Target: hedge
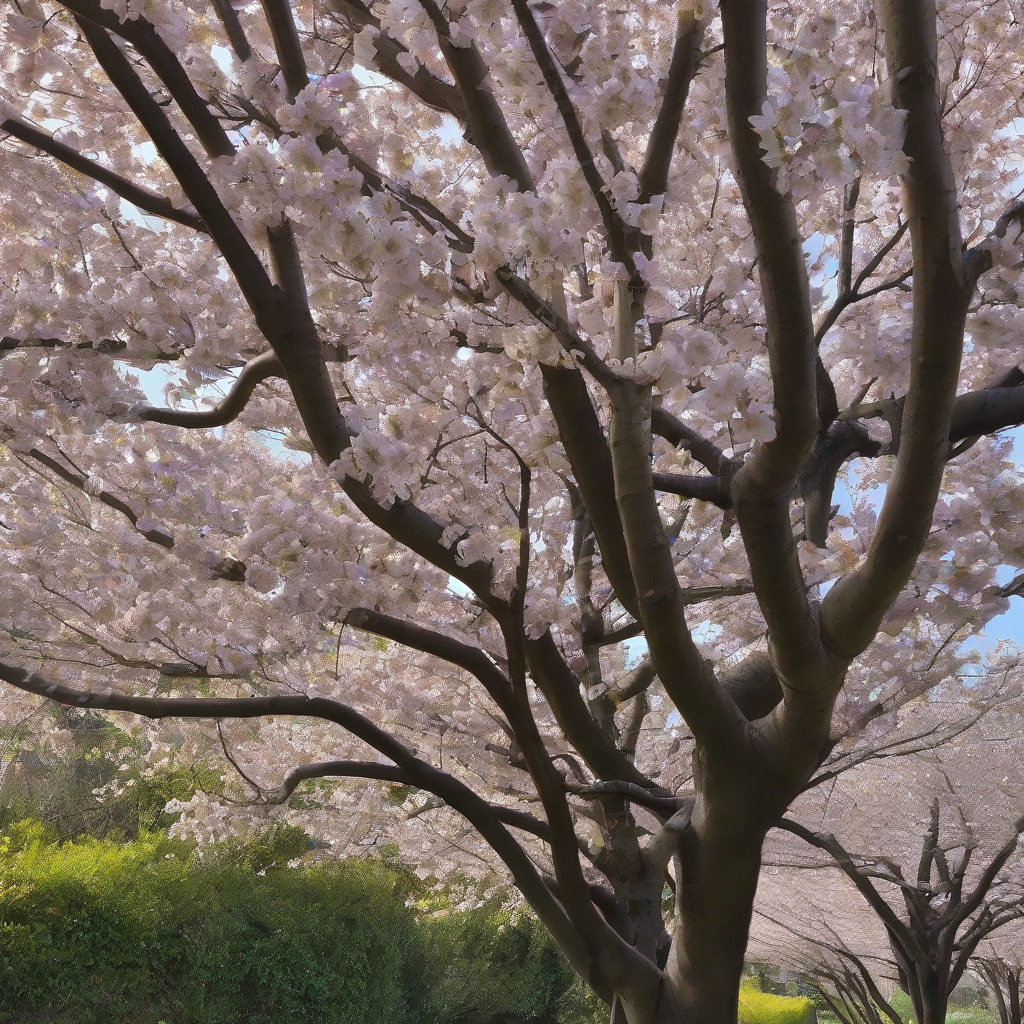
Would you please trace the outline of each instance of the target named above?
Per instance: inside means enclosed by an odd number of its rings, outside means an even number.
[[[739,1024],[814,1024],[816,1017],[814,1005],[811,1000],[805,997],[786,997],[761,992],[754,986],[746,983],[741,986],[739,997]]]
[[[41,1020],[70,1024],[383,1024],[557,1024],[573,975],[535,922],[494,902],[476,911],[424,917],[413,906],[419,883],[411,873],[391,863],[364,859],[301,869],[281,869],[273,857],[235,856],[196,864],[187,846],[160,836],[143,836],[129,844],[90,839],[55,845],[38,826],[20,824],[0,839],[0,1022],[18,1024]],[[254,872],[252,860],[270,866]]]

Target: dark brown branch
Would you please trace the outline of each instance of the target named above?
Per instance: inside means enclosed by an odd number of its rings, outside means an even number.
[[[398,56],[409,53],[407,48],[381,29],[379,20],[366,5],[358,0],[331,0],[331,5],[357,30],[370,26],[378,31],[374,43],[376,55],[375,63],[377,68],[384,76],[401,85],[428,106],[456,117],[461,122],[466,122],[467,116],[466,106],[459,88],[438,78],[420,64],[412,75],[402,67],[398,60]]]
[[[1011,836],[997,852],[982,872],[968,897],[957,906],[950,906],[938,920],[937,925],[942,926],[948,924],[958,926],[979,909],[986,898],[1000,872],[1017,847],[1024,829],[1024,816],[1020,816],[1011,827]]]
[[[334,760],[306,764],[290,770],[285,776],[280,786],[270,791],[260,790],[260,803],[278,805],[286,802],[302,782],[322,778],[358,778],[389,782],[399,785],[422,789],[421,781],[415,773],[394,765],[354,760]],[[550,838],[550,830],[546,822],[529,813],[516,808],[490,803],[489,808],[496,818],[503,823],[530,833],[547,842]]]
[[[344,619],[345,624],[394,641],[405,646],[433,655],[468,671],[480,681],[499,707],[507,710],[510,693],[509,682],[505,675],[490,659],[483,650],[430,629],[366,608],[355,608],[348,612]]]
[[[268,352],[254,358],[244,366],[225,397],[214,408],[203,410],[192,410],[161,408],[145,405],[135,406],[130,414],[140,420],[190,428],[209,428],[223,426],[235,420],[245,408],[256,387],[267,379],[284,376],[284,370],[275,352]]]
[[[25,669],[0,662],[0,678],[26,692],[78,709],[122,711],[153,719],[173,718],[222,719],[291,716],[331,721],[371,746],[417,780],[417,785],[439,796],[468,820],[508,866],[518,887],[577,970],[589,970],[590,964],[585,941],[544,884],[532,861],[485,801],[462,782],[415,756],[408,748],[345,703],[325,698],[293,695],[239,698],[176,698],[131,696],[110,690],[101,692],[75,690],[45,679]]]
[[[660,473],[655,472],[652,477],[655,490],[711,503],[723,509],[732,508],[732,497],[728,483],[719,477]]]
[[[583,338],[571,325],[522,278],[506,265],[496,268],[495,276],[504,289],[540,323],[549,329],[566,352],[570,354],[599,383],[607,388],[622,380],[597,354],[588,340]]]
[[[654,667],[649,658],[643,658],[639,664],[601,694],[602,698],[608,699],[617,708],[629,700],[647,690],[657,677]]]
[[[561,440],[585,505],[601,554],[605,572],[620,603],[635,617],[639,614],[634,580],[630,566],[618,507],[615,501],[612,459],[608,441],[581,372],[573,367],[540,365],[544,395],[558,427]]]
[[[201,218],[194,211],[177,209],[168,198],[132,182],[57,140],[51,135],[17,120],[9,118],[0,123],[0,130],[44,152],[77,171],[91,178],[140,209],[155,216],[184,225],[205,234],[207,230]]]
[[[138,530],[139,517],[128,504],[105,489],[91,493],[88,488],[88,478],[66,468],[57,461],[36,448],[32,448],[25,454],[29,457],[43,465],[61,479],[98,500],[123,516]],[[174,548],[174,537],[165,529],[154,526],[138,532],[144,538],[165,548],[170,549]]]
[[[867,557],[858,570],[839,580],[826,596],[822,608],[822,633],[828,648],[845,658],[853,658],[870,644],[887,609],[909,579],[927,537],[945,466],[952,410],[957,388],[966,314],[971,287],[960,234],[957,185],[943,141],[939,103],[935,0],[886,0],[878,5],[895,105],[907,111],[907,129],[903,149],[912,166],[903,180],[903,200],[911,236],[914,260],[913,325],[909,363],[912,376],[903,413],[900,449]]]
[[[681,8],[678,17],[677,32],[665,86],[665,92],[648,141],[638,180],[640,191],[638,202],[642,204],[649,203],[652,197],[667,192],[669,174],[683,112],[690,88],[703,56],[700,49],[706,25],[695,19],[692,12]]]
[[[175,175],[192,204],[199,213],[237,280],[245,298],[258,320],[265,319],[268,312],[268,300],[273,294],[272,284],[260,260],[224,206],[209,179],[124,55],[111,39],[105,30],[86,18],[75,16],[78,24],[94,52],[101,66],[134,113]]]
[[[216,9],[232,48],[236,55],[243,63],[249,60],[252,55],[252,51],[231,0],[214,0]]]
[[[450,40],[449,26],[444,14],[433,0],[420,0],[437,34],[442,54],[455,79],[461,94],[468,139],[479,151],[489,172],[493,175],[507,175],[521,191],[531,190],[534,184],[521,149],[512,134],[494,94],[486,84],[489,71],[475,44],[455,47]]]
[[[526,641],[525,648],[532,678],[547,700],[563,733],[594,774],[602,780],[618,780],[630,782],[644,789],[650,789],[655,785],[634,766],[616,746],[595,721],[580,692],[580,682],[561,656],[550,633],[546,632],[539,639]]]
[[[832,510],[832,496],[839,471],[850,458],[856,456],[874,456],[880,454],[882,447],[880,443],[872,439],[865,428],[857,422],[838,420],[830,425],[824,436],[820,438],[800,480],[800,489],[804,504],[805,538],[819,547],[825,547]]]
[[[292,13],[289,0],[260,0],[270,30],[278,60],[281,67],[290,100],[294,100],[297,95],[310,84],[301,43]]]
[[[732,463],[715,443],[705,438],[659,405],[654,405],[652,409],[652,433],[662,437],[677,448],[682,448],[711,473],[717,476],[722,475],[731,480],[729,472],[733,467]]]
[[[233,156],[234,148],[225,130],[206,102],[199,94],[178,58],[162,39],[150,22],[138,17],[122,21],[112,10],[102,7],[98,0],[62,0],[62,5],[74,14],[80,27],[85,32],[82,18],[94,26],[92,33],[86,32],[87,39],[92,46],[96,25],[128,41],[146,60],[171,95],[194,130],[197,138],[209,156]],[[133,101],[118,87],[134,111]],[[204,211],[188,196],[202,216]],[[160,151],[160,144],[157,139],[153,139]],[[213,229],[207,220],[207,225],[213,234]]]
[[[565,781],[567,791],[582,798],[597,799],[612,795],[621,796],[632,802],[645,807],[659,814],[673,814],[686,804],[693,797],[676,797],[667,790],[659,788],[654,790],[623,781],[605,781],[582,784]]]

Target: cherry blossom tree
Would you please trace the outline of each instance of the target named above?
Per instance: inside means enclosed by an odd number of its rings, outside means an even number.
[[[866,763],[840,777],[830,791],[821,788],[807,795],[779,827],[828,858],[816,863],[838,867],[883,927],[899,983],[912,1000],[915,1021],[925,1024],[944,1021],[950,994],[964,976],[984,939],[999,940],[1000,930],[1024,918],[1024,863],[1017,845],[1024,830],[1024,800],[1019,769],[1021,724],[1016,704],[988,714],[969,731],[947,744],[892,761]],[[816,938],[837,976],[865,1007],[871,1001],[898,1024],[874,982],[864,949],[878,959],[877,940],[866,944],[857,937],[867,931],[859,914],[836,913],[842,902],[811,897],[819,919],[801,931]],[[783,850],[793,849],[793,865],[801,862],[796,846],[782,842],[768,856],[785,861]],[[809,884],[796,882],[792,894]]]
[[[844,1024],[906,1024],[889,999],[898,976],[881,922],[837,869],[827,868],[814,872],[813,881],[806,876],[793,878],[792,869],[768,866],[763,871],[751,933],[750,953],[765,963],[797,972],[804,983],[817,992],[832,1014]]]
[[[1006,929],[982,943],[972,961],[971,969],[979,977],[989,990],[1001,1024],[1020,1024],[1022,1017],[1022,980],[1024,973],[1024,939],[1021,926],[1017,924]]]
[[[203,724],[165,741],[168,751],[216,741],[249,802],[269,809],[313,794],[361,820],[404,804],[415,844],[501,864],[574,967],[628,1024],[732,1024],[765,835],[808,784],[864,758],[899,707],[938,686],[956,691],[972,652],[961,643],[1021,589],[998,573],[1022,567],[1020,479],[1003,428],[1024,422],[1015,122],[1024,37],[1014,0],[843,0],[807,17],[757,0],[631,4],[407,0],[174,0],[11,0],[4,23],[0,123],[4,169],[0,531],[8,566],[1,677],[13,687],[4,712],[18,717],[39,697],[85,709]],[[466,824],[430,839],[436,801]],[[219,828],[223,803],[202,797],[193,816]],[[143,400],[160,370],[166,401]],[[674,912],[662,914],[665,883],[674,887]]]

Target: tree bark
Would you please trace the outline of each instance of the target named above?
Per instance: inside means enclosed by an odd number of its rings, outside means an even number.
[[[928,967],[919,967],[912,973],[908,973],[909,994],[914,1008],[915,1024],[945,1024],[949,994],[948,989],[942,978]]]
[[[705,1024],[737,1024],[738,995],[760,865],[762,836],[719,839],[700,843],[698,849],[685,865],[677,905],[679,913],[673,952],[667,965],[668,982],[678,993],[695,1021]],[[662,1018],[655,1017],[656,1024],[661,1024]]]

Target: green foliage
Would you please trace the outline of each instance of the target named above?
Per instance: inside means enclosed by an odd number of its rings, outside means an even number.
[[[608,1024],[609,1016],[609,1007],[578,977],[574,977],[572,985],[563,996],[559,1006],[557,1024]]]
[[[418,943],[414,921],[405,907],[409,883],[395,871],[367,861],[295,872],[278,871],[261,878],[248,867],[222,863],[195,868],[188,847],[161,837],[145,836],[130,845],[94,840],[48,847],[37,839],[17,850],[24,828],[9,841],[0,874],[0,1014],[11,1020],[18,1011],[56,1011],[60,1021],[148,1024],[162,1020],[183,1024],[287,1021],[299,1024],[412,1022],[407,971]]]
[[[45,822],[62,841],[84,836],[102,837],[113,833],[130,839],[143,832],[166,828],[176,819],[163,811],[170,799],[188,800],[199,788],[214,789],[220,784],[219,772],[211,767],[168,762],[155,769],[145,763],[145,745],[102,715],[73,709],[59,709],[55,712],[62,726],[72,734],[70,749],[58,756],[35,744],[31,734],[1,734],[0,739],[17,752],[18,781],[0,808],[0,829],[31,816]]]
[[[557,1021],[558,1005],[574,979],[571,970],[537,921],[522,911],[510,909],[499,896],[483,906],[472,910],[442,910],[422,920],[421,932],[425,946],[425,968],[423,976],[423,1024],[521,1024]]]
[[[283,867],[308,840],[300,831],[279,826],[237,844],[226,844],[199,864],[187,843],[147,833],[130,843],[88,838],[62,844],[38,821],[10,825],[0,839],[0,1024],[237,1024],[591,1024],[608,1017],[583,1015],[590,1005],[581,990],[571,988],[572,973],[536,922],[497,899],[477,909],[452,909],[453,894],[426,888],[411,871],[391,861],[361,860],[296,869]]]
[[[890,1004],[903,1020],[905,1024],[909,1024],[913,1021],[914,1015],[912,1002],[909,995],[899,988],[895,988],[892,997],[888,1000]]]
[[[787,997],[761,992],[752,984],[746,983],[741,986],[739,997],[739,1024],[812,1024],[815,1014],[814,1004],[806,997]]]
[[[257,874],[285,867],[292,861],[309,852],[313,844],[306,832],[298,827],[279,822],[261,831],[240,839],[226,841],[213,847],[209,855],[214,861]]]
[[[994,1024],[996,1017],[983,1006],[975,1005],[949,1009],[946,1018],[946,1024]]]

